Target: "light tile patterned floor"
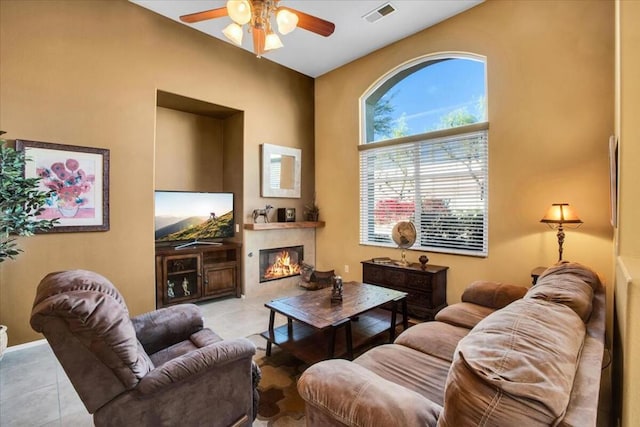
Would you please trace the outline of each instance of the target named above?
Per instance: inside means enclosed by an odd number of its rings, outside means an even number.
[[[66,426],[80,427],[93,426],[92,417],[86,410],[48,344],[44,341],[36,345],[15,350],[9,349],[0,362],[0,426],[7,427]],[[278,289],[278,295],[264,295],[253,298],[231,298],[199,304],[205,319],[205,326],[210,328],[224,338],[246,337],[266,330],[268,325],[269,311],[263,304],[274,298],[296,295],[306,291],[296,288],[285,290]],[[276,316],[276,322],[279,326],[287,321],[283,316]],[[254,426],[261,426],[261,422],[256,422]]]

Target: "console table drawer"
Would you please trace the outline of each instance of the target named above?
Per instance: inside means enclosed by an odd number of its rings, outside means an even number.
[[[383,264],[370,261],[362,261],[363,269],[363,282],[399,290],[408,293],[407,300],[408,312],[413,316],[426,319],[432,319],[438,311],[446,306],[446,272],[448,267],[443,266],[429,265],[423,270],[421,264],[411,264],[407,266],[400,266],[392,262]]]
[[[420,289],[426,291],[431,292],[433,275],[429,274],[417,274],[409,272],[407,274],[406,283],[409,288]]]

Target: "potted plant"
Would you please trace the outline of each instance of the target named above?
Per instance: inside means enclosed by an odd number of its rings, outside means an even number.
[[[315,194],[314,197],[311,202],[305,205],[305,212],[304,210],[306,220],[309,221],[317,222],[319,218],[319,208],[316,203]]]
[[[6,132],[0,131],[0,252],[0,264],[6,260],[15,258],[22,250],[18,247],[16,242],[17,236],[32,236],[35,232],[49,229],[57,223],[57,219],[49,220],[39,220],[34,218],[44,210],[45,201],[50,194],[39,189],[38,185],[41,178],[25,178],[24,173],[24,167],[27,160],[23,152],[17,151],[13,148],[8,146],[6,141],[1,136]],[[0,359],[7,345],[6,326],[0,324]]]

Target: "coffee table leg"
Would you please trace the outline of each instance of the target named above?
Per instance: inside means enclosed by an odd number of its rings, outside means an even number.
[[[352,335],[351,322],[347,320],[346,327],[346,337],[347,351],[347,355],[349,360],[353,360],[353,348]]]
[[[335,341],[336,331],[338,327],[338,325],[332,325],[330,328],[330,334],[328,346],[328,359],[332,359],[334,357],[335,349]]]
[[[398,301],[394,300],[392,304],[391,322],[390,329],[390,344],[391,342],[392,344],[395,339],[396,319],[397,309],[397,305]]]
[[[330,326],[330,333],[328,347],[328,358],[331,359],[335,356],[335,352],[336,332],[341,326],[345,326],[346,330],[346,339],[347,355],[349,359],[353,359],[353,352],[352,337],[351,322],[349,318],[340,321]]]
[[[409,329],[408,328],[408,318],[407,301],[407,297],[405,296],[402,300],[402,305],[403,325],[403,330]]]
[[[274,332],[275,311],[271,310],[270,312],[269,325],[269,339],[267,340],[266,355],[267,356],[271,356],[272,345],[272,341],[275,339]]]

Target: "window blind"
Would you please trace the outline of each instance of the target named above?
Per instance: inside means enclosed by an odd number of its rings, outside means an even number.
[[[360,243],[365,245],[396,246],[391,237],[391,230],[398,221],[407,220],[414,222],[418,234],[413,249],[440,252],[484,256],[488,254],[488,146],[487,123],[482,123],[484,129],[451,134],[444,136],[440,133],[424,134],[407,142],[405,137],[379,144],[367,144],[360,147],[360,181],[361,185],[360,216]]]

